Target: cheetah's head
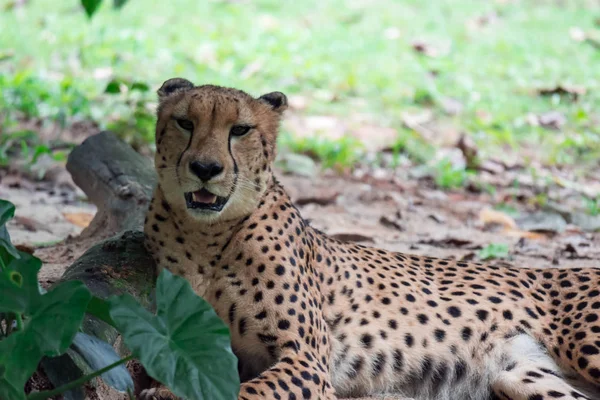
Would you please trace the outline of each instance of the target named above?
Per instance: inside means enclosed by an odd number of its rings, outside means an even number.
[[[239,90],[210,85],[196,86],[184,79],[174,78],[166,81],[158,91],[159,103],[156,130],[156,150],[155,162],[161,188],[166,199],[172,207],[185,211],[195,219],[208,222],[215,222],[243,217],[254,210],[265,191],[271,172],[271,164],[275,157],[275,142],[281,115],[287,107],[287,100],[284,94],[275,92],[255,98]]]

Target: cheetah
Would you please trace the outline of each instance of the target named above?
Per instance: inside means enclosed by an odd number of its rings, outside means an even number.
[[[186,278],[196,293],[208,301],[230,329],[232,348],[238,358],[241,387],[238,400],[279,399],[330,399],[367,396],[404,396],[421,400],[549,400],[600,399],[600,286],[600,269],[521,269],[439,259],[392,252],[332,239],[306,223],[272,172],[280,120],[287,105],[286,95],[276,91],[256,98],[240,90],[210,85],[196,86],[186,79],[174,78],[166,81],[158,91],[155,165],[159,180],[144,226],[146,246],[158,266]],[[141,398],[173,398],[167,388],[146,390]]]

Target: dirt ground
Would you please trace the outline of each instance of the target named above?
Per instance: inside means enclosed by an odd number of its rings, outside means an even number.
[[[593,216],[574,218],[566,211],[555,205],[554,210],[541,213],[530,206],[528,200],[536,191],[534,185],[523,184],[516,193],[512,187],[499,185],[494,194],[469,188],[452,191],[439,191],[429,178],[416,178],[401,170],[364,168],[349,174],[322,173],[309,178],[280,171],[276,173],[307,220],[314,226],[342,240],[353,241],[402,252],[466,260],[480,260],[482,249],[491,244],[507,246],[508,253],[493,262],[521,267],[575,267],[598,266],[600,262],[600,234],[591,232],[589,227],[597,222]],[[85,195],[70,180],[65,170],[60,167],[56,174],[60,179],[35,181],[19,171],[0,170],[0,197],[16,204],[16,218],[8,224],[8,228],[14,243],[30,249],[44,262],[40,275],[42,285],[47,287],[59,278],[67,267],[87,248],[71,242],[93,218],[96,208],[86,200]],[[513,199],[512,205],[520,216],[514,217],[491,206],[504,199]]]
[[[303,214],[314,226],[340,239],[359,242],[391,250],[431,256],[471,260],[477,260],[480,250],[490,244],[506,244],[509,250],[508,258],[495,261],[522,267],[575,267],[596,266],[600,264],[600,234],[586,232],[576,225],[565,224],[553,229],[554,214],[524,214],[535,221],[536,216],[542,218],[538,229],[534,226],[529,230],[519,225],[531,225],[531,221],[518,220],[491,208],[492,199],[485,193],[473,193],[466,190],[447,192],[437,190],[427,181],[411,179],[403,180],[389,173],[377,177],[370,173],[359,176],[345,176],[326,174],[310,178],[278,172],[278,176]],[[5,175],[0,182],[0,197],[16,204],[16,218],[10,222],[8,228],[14,243],[35,249],[35,254],[45,262],[40,275],[44,287],[54,282],[71,262],[85,249],[69,247],[68,239],[77,236],[92,219],[96,209],[72,183],[35,182],[13,171]],[[68,241],[59,246],[54,245],[64,239]]]

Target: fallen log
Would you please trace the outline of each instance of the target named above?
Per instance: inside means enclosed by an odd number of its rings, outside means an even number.
[[[107,237],[126,230],[141,230],[145,214],[157,182],[157,178],[151,160],[141,155],[111,132],[102,132],[87,139],[70,153],[66,167],[76,185],[80,187],[98,210],[92,222],[81,234],[87,237]]]
[[[154,262],[144,249],[142,227],[146,210],[151,199],[157,180],[151,161],[138,153],[110,132],[103,132],[90,137],[72,151],[67,162],[67,168],[76,184],[81,188],[98,210],[92,222],[82,233],[80,238],[97,239],[98,243],[88,250],[67,269],[59,281],[78,279],[84,282],[95,296],[105,299],[110,296],[128,293],[135,297],[140,303],[150,308],[155,278]],[[42,368],[55,387],[71,381],[92,371],[81,355],[73,347],[61,357],[42,360]],[[123,356],[127,350],[120,347],[118,333],[114,328],[92,316],[86,316],[82,328],[83,332],[107,342]],[[98,381],[102,390],[97,390],[94,398],[116,399],[116,393]],[[65,394],[65,399],[82,400],[87,397],[84,389],[77,389]]]

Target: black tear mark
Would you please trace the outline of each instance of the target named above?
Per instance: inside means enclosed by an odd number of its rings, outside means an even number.
[[[179,156],[177,160],[176,167],[176,174],[178,181],[178,182],[181,186],[181,180],[179,174],[179,169],[181,162],[182,158],[185,153],[190,147],[192,142],[193,136],[193,129],[190,133],[190,137],[189,138],[188,143],[182,152]],[[187,112],[189,116],[189,108],[191,107],[191,103],[189,105],[188,103],[188,108]]]

